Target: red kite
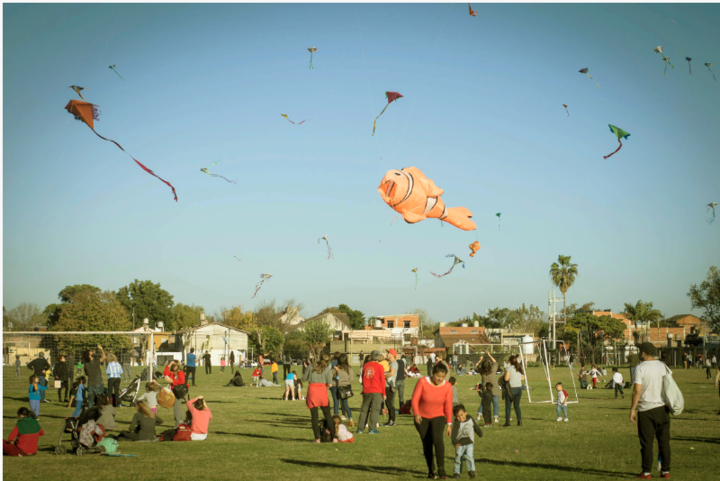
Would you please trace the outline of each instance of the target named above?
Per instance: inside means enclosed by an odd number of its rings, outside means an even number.
[[[373,130],[373,134],[372,135],[374,136],[376,126],[376,122],[379,117],[383,114],[385,110],[390,104],[391,103],[399,98],[403,97],[404,96],[397,92],[391,92],[389,91],[385,93],[388,100],[387,104],[381,113],[376,118],[374,122]]]
[[[65,109],[70,113],[74,115],[76,120],[84,121],[96,135],[102,139],[113,143],[134,160],[143,170],[159,179],[167,185],[171,187],[176,203],[177,201],[177,197],[175,189],[171,184],[158,176],[156,174],[134,158],[121,147],[118,143],[113,140],[104,138],[94,130],[94,120],[99,120],[99,112],[96,105],[82,101],[72,100],[66,105]]]
[[[470,15],[475,17],[477,16],[477,12],[472,10],[471,6],[472,5],[468,4],[469,8],[469,13]]]

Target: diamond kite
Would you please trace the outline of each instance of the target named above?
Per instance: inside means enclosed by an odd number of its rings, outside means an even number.
[[[497,218],[498,216],[499,222],[498,227],[500,231],[501,221],[501,213],[499,212],[497,213],[496,214]]]
[[[410,271],[415,273],[416,281],[415,290],[417,289],[418,279],[418,273],[417,275],[418,268],[415,268]]]
[[[116,69],[115,70],[116,65],[112,65],[108,67],[115,72],[120,78],[124,80],[124,78],[118,73]]]
[[[324,236],[318,239],[318,243],[319,245],[321,240],[325,240],[326,244],[327,244],[328,256],[328,260],[333,259],[335,259],[334,258],[331,247],[330,247],[328,239],[329,236],[327,235]]]
[[[241,262],[241,261],[237,254],[235,256],[234,254],[234,258],[235,258],[239,261],[237,262]]]
[[[569,118],[569,111],[567,109],[567,104],[562,104],[565,109],[566,109],[567,115]]]
[[[708,208],[706,211],[706,213],[710,211],[712,208],[712,218],[707,220],[708,224],[710,224],[714,221],[715,217],[715,207],[719,204],[716,202],[711,203],[707,204]]]
[[[308,119],[304,120],[296,124],[296,123],[290,120],[286,114],[281,114],[281,116],[285,118],[291,123],[295,125],[300,125],[305,122],[311,119]]]
[[[481,248],[478,241],[476,241],[469,245],[470,251],[471,249],[470,257],[474,257],[476,252]]]
[[[714,72],[709,68],[713,65],[711,63],[707,63],[707,62],[703,64],[707,67],[708,67],[708,70],[712,73],[714,80],[718,80],[715,77]]]
[[[74,90],[80,97],[80,98],[84,100],[84,98],[81,93],[81,91],[85,89],[85,88],[79,86],[73,85],[69,87],[69,88]]]
[[[469,8],[469,15],[476,17],[477,16],[477,12],[472,10],[471,6],[472,5],[468,4]]]
[[[256,285],[256,289],[254,294],[251,298],[255,298],[258,292],[262,286],[264,282],[272,277],[272,274],[266,273],[260,275],[261,279],[261,281]]]
[[[205,173],[209,175],[217,178],[218,177],[222,178],[228,182],[231,183],[238,185],[236,180],[230,180],[221,175],[217,174],[214,174],[210,173],[208,169],[213,165],[214,165],[220,162],[221,161],[218,161],[213,163],[209,166],[205,168],[201,168],[200,170]]]
[[[665,55],[662,59],[664,62],[665,60],[665,65],[664,76],[666,76],[666,71],[668,63],[674,70],[674,64],[673,66],[671,62],[670,64],[670,57],[665,57]]]
[[[462,263],[462,267],[465,268],[465,262],[460,259],[456,256],[452,254],[450,254],[445,257],[453,257],[454,261],[452,266],[449,271],[441,275],[436,274],[432,272],[430,273],[437,278],[440,278],[445,276],[451,273],[455,266]]]
[[[385,110],[390,104],[391,103],[399,98],[400,98],[404,97],[400,93],[387,91],[386,93],[386,97],[388,100],[388,102],[380,114],[376,118],[374,122],[373,131],[373,137],[375,132],[377,119],[383,114]]]
[[[312,48],[308,48],[308,50],[311,54],[310,64],[309,69],[314,69],[312,61],[313,57],[313,53],[317,51],[317,48],[315,47],[310,47]]]
[[[404,220],[408,223],[413,224],[429,218],[437,218],[463,230],[468,231],[477,229],[475,223],[471,220],[472,212],[466,208],[462,207],[447,208],[440,196],[444,193],[443,189],[439,188],[418,169],[414,167],[408,167],[401,170],[391,170],[386,173],[379,186],[378,190],[382,198],[389,206],[402,215]]]
[[[688,61],[689,67],[689,74],[692,75],[691,66],[691,60],[693,60],[689,57],[684,58]]]
[[[620,145],[615,151],[608,155],[603,157],[603,159],[607,159],[616,153],[621,149],[622,145],[621,139],[627,139],[631,135],[625,131],[615,126],[608,124],[611,131],[616,137]]]
[[[94,120],[99,120],[100,111],[98,110],[98,106],[84,101],[71,100],[66,106],[65,109],[70,113],[74,115],[76,120],[83,121],[97,136],[106,141],[112,142],[135,161],[143,170],[159,179],[160,180],[171,188],[174,196],[174,199],[177,203],[177,195],[174,187],[168,182],[156,175],[155,173],[129,154],[122,146],[113,140],[104,138],[94,130]]]
[[[589,72],[589,68],[584,68],[580,70],[579,69],[579,73],[581,73],[585,74],[591,79],[594,81],[594,79],[590,76]],[[598,83],[596,82],[597,85],[600,90],[600,87]]]

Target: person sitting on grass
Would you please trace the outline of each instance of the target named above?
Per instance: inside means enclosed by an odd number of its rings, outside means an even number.
[[[191,434],[191,441],[202,441],[207,438],[209,422],[212,418],[212,414],[202,395],[197,398],[189,400],[187,403],[188,411],[192,415]]]
[[[115,416],[117,413],[116,409],[113,407],[110,398],[105,394],[100,395],[98,404],[100,413],[100,417],[97,421],[97,423],[103,426],[107,430],[119,430],[115,422]]]
[[[224,386],[225,387],[244,387],[245,385],[243,381],[241,373],[238,371],[236,371],[234,376],[230,381],[229,383]]]
[[[334,423],[334,428],[335,436],[333,442],[346,443],[354,443],[354,439],[353,435],[342,422],[342,420],[339,415],[333,415],[332,419]]]
[[[3,454],[9,456],[18,457],[35,455],[37,453],[39,436],[43,436],[44,432],[35,418],[34,413],[25,407],[21,407],[17,412],[18,420],[7,441],[3,440]]]
[[[118,439],[123,438],[132,441],[151,440],[155,440],[155,427],[156,425],[155,416],[145,401],[138,401],[136,404],[136,412],[132,420],[128,431],[121,431],[118,436]]]

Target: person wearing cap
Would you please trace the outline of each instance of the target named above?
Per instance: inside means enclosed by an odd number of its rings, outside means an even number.
[[[672,373],[666,365],[655,358],[657,351],[653,343],[645,342],[639,346],[641,362],[637,367],[635,375],[630,420],[638,425],[638,433],[641,447],[642,473],[636,478],[641,479],[651,479],[651,471],[654,453],[653,448],[654,437],[658,439],[659,451],[662,455],[661,478],[669,479],[671,455],[670,446],[670,414],[663,399],[663,376]]]
[[[387,427],[392,427],[396,425],[395,420],[396,415],[394,401],[396,389],[395,387],[395,383],[398,370],[397,353],[396,349],[388,349],[386,359],[389,365],[389,370],[385,373],[386,385],[386,399],[385,404],[388,411],[389,419],[388,423],[383,426]]]

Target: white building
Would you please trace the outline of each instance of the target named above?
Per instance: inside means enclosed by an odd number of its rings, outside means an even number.
[[[234,351],[236,363],[249,357],[250,353],[248,349],[248,334],[240,329],[217,323],[209,322],[197,327],[188,329],[183,332],[183,336],[184,350],[185,354],[189,353],[190,348],[194,348],[201,366],[202,364],[201,359],[207,349],[210,353],[213,366],[219,366],[221,357],[225,357],[226,361],[229,362],[230,353]]]
[[[305,321],[305,319],[300,316],[298,308],[294,307],[291,307],[284,310],[279,318],[282,323],[292,326],[296,326]]]
[[[298,324],[297,330],[303,331],[307,324],[318,321],[325,323],[333,332],[333,337],[342,340],[348,338],[351,332],[352,332],[347,315],[343,313],[326,313],[308,319]]]

